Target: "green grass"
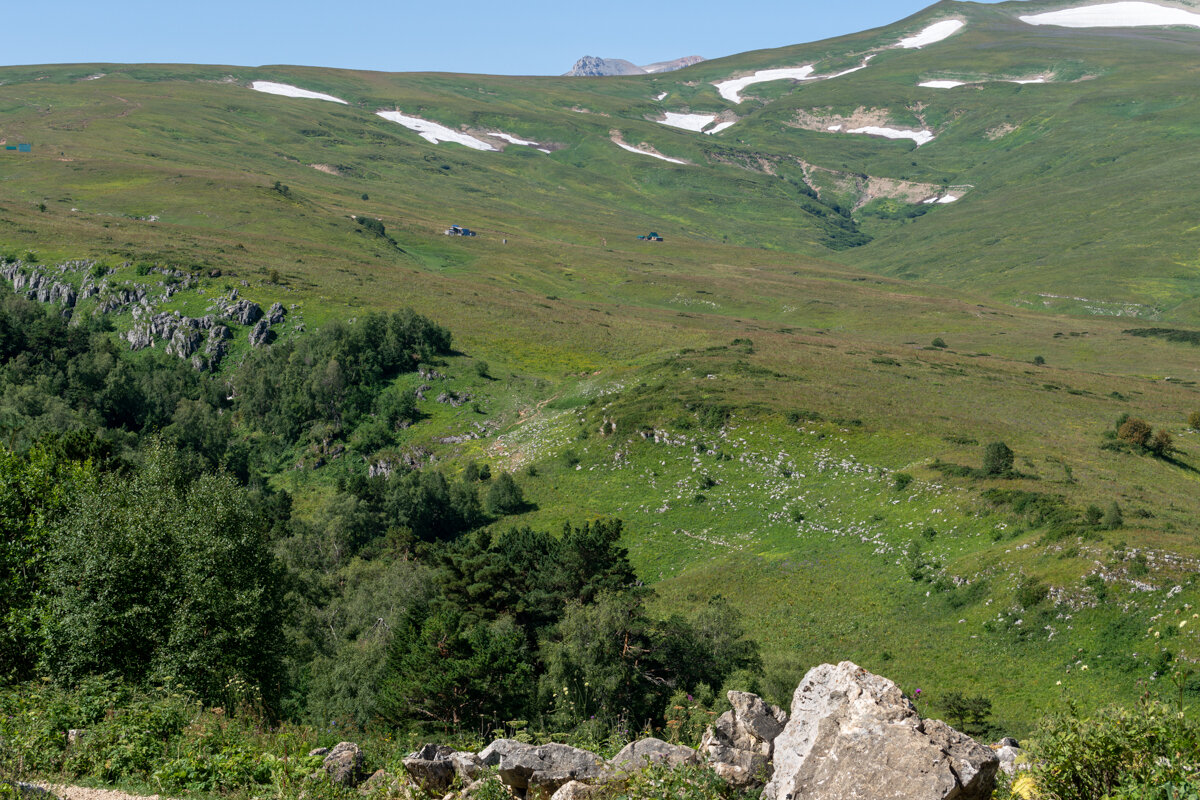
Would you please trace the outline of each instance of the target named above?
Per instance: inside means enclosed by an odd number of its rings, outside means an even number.
[[[1148,618],[1200,603],[1195,581],[1200,444],[1184,419],[1200,406],[1191,327],[1200,323],[1200,286],[1194,225],[1197,103],[1191,88],[1195,31],[1072,31],[1024,26],[1013,18],[1056,3],[944,4],[894,26],[838,40],[731,56],[670,74],[599,80],[353,72],[327,69],[125,65],[0,68],[2,136],[35,144],[33,154],[0,153],[0,253],[170,264],[198,274],[200,291],[180,293],[160,309],[196,315],[231,288],[264,306],[279,300],[309,329],[374,310],[411,306],[452,329],[459,355],[440,368],[447,380],[398,379],[404,388],[433,385],[399,448],[423,448],[451,473],[477,458],[515,473],[534,509],[510,522],[549,526],[605,514],[627,519],[628,546],[668,612],[723,593],[745,612],[770,661],[798,668],[850,657],[915,689],[988,694],[1005,731],[1021,734],[1065,686],[1090,705],[1134,697],[1152,672]],[[671,129],[651,121],[661,110],[724,111],[712,82],[751,70],[818,62],[821,71],[844,67],[951,11],[969,21],[963,33],[922,51],[881,51],[867,69],[828,82],[758,84],[735,109],[741,121],[715,137]],[[992,487],[1060,495],[1072,509],[1120,502],[1126,527],[1085,540],[1046,541],[1045,528],[981,498]],[[516,146],[495,154],[430,143],[373,113],[386,106],[476,131],[499,130],[554,146],[552,155]],[[860,107],[885,110],[898,124],[927,124],[939,137],[927,146],[797,128],[798,114],[848,114]],[[316,515],[337,481],[378,454],[351,454],[317,470],[291,470],[307,453],[301,448],[281,458],[274,481],[294,493],[299,515]],[[1103,433],[1126,411],[1172,432],[1183,451],[1176,463],[1101,449]],[[869,177],[938,187],[971,185],[961,201],[908,219],[901,201],[866,197],[857,180]],[[1002,481],[942,477],[933,462],[979,466],[984,443],[1007,441],[1025,478]],[[1057,602],[1015,626],[1014,591],[1023,573],[1051,584]],[[988,84],[945,92],[917,88],[924,79],[1023,76],[1044,71],[1061,81],[1045,85]],[[920,544],[954,588],[910,580],[903,552],[928,526],[938,533]],[[263,95],[245,88],[251,80],[278,80],[346,98],[349,106]],[[693,163],[679,167],[619,150],[608,139],[611,131]],[[1093,607],[1083,579],[1096,568],[1114,576],[1106,603]],[[1128,580],[1133,549],[1154,554],[1145,592]],[[392,242],[363,231],[353,215],[380,217]],[[448,388],[475,396],[457,410],[432,399]],[[1181,331],[1175,339],[1127,333],[1144,325]],[[452,222],[480,231],[474,240],[442,236]],[[903,493],[892,489],[892,471],[917,478]],[[113,280],[158,280],[122,266]],[[456,445],[436,441],[481,429],[482,436]],[[660,245],[634,240],[651,229],[667,237]],[[486,359],[494,381],[474,374],[474,360]],[[230,364],[247,348],[241,331]],[[677,444],[653,443],[655,429]]]

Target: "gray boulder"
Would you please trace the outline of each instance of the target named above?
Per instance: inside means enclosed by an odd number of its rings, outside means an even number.
[[[498,757],[496,765],[500,779],[519,797],[547,798],[565,784],[573,780],[588,783],[604,781],[609,775],[608,765],[602,758],[591,752],[557,743],[535,746],[513,742],[489,753],[487,749],[479,755],[485,764],[494,757]]]
[[[199,331],[179,326],[173,333],[166,349],[167,355],[175,355],[181,358],[190,358],[199,348],[204,340],[203,336]]]
[[[992,750],[937,720],[923,720],[896,684],[846,661],[836,665],[825,664],[811,669],[794,693],[790,720],[774,743],[774,773],[761,795],[766,800],[983,800],[991,797],[998,761]]]
[[[283,322],[286,316],[287,312],[280,302],[275,302],[270,308],[267,314],[267,318],[270,324],[273,325]]]
[[[606,791],[604,786],[587,784],[580,781],[572,780],[563,785],[551,796],[551,800],[588,800]]]
[[[648,738],[632,742],[622,749],[612,760],[611,765],[614,772],[625,773],[640,770],[651,764],[663,764],[673,767],[700,763],[699,753],[689,747],[671,744],[656,738]]]
[[[1023,755],[1023,751],[1014,739],[1007,737],[991,747],[995,752],[999,762],[999,770],[1003,772],[1010,777],[1014,777],[1023,767],[1018,764],[1018,759]]]
[[[458,751],[451,754],[450,760],[454,767],[455,772],[459,777],[464,785],[468,784],[484,776],[484,766],[476,754],[465,751]]]
[[[492,742],[480,752],[477,757],[483,765],[490,767],[498,767],[503,758],[525,749],[530,749],[534,746],[511,739],[497,739]]]
[[[699,749],[702,756],[723,779],[740,788],[749,788],[760,785],[770,777],[774,741],[787,724],[787,713],[776,706],[768,704],[756,695],[744,692],[730,691],[727,696],[732,706],[731,710],[724,713],[705,732]]]
[[[364,779],[364,760],[362,752],[356,744],[349,742],[341,742],[334,746],[324,758],[323,767],[333,782],[349,787],[357,786]]]
[[[413,781],[427,792],[443,792],[452,785],[456,773],[455,766],[451,759],[455,752],[452,748],[433,744],[426,744],[422,748],[403,759],[405,770]]]

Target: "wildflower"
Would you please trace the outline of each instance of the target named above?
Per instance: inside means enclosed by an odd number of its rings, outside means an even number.
[[[1085,671],[1089,669],[1088,665],[1085,664],[1081,666],[1081,671]]]
[[[1061,686],[1062,682],[1063,681],[1060,680],[1056,681],[1056,685]]]

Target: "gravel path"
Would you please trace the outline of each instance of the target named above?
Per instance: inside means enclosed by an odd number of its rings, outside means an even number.
[[[133,795],[117,790],[90,788],[85,787],[39,783],[38,785],[48,790],[62,800],[169,800],[158,795]]]

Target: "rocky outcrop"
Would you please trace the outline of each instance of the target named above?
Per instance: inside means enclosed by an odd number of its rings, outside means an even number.
[[[672,767],[701,763],[698,752],[685,746],[671,744],[656,738],[648,738],[632,742],[624,747],[611,761],[611,766],[614,773],[618,774],[636,771],[651,765],[664,765]]]
[[[269,321],[265,318],[258,321],[252,328],[249,334],[249,340],[252,347],[259,347],[274,341],[275,335],[271,329]]]
[[[589,56],[584,56],[577,61],[564,76],[581,77],[593,77],[646,74],[673,71],[704,61],[703,57],[691,56],[640,66],[634,64],[624,59],[604,58]]]
[[[278,324],[283,322],[286,316],[287,312],[281,303],[277,302],[272,305],[267,313],[267,317],[269,324],[273,325]]]
[[[727,696],[732,706],[731,710],[723,713],[705,733],[700,745],[700,752],[718,774],[733,785],[746,788],[760,785],[770,777],[774,740],[783,730],[787,721],[787,715],[782,709],[766,703],[756,695],[732,690]]]
[[[971,800],[990,798],[999,761],[993,751],[936,720],[923,720],[896,684],[846,661],[835,666],[827,664],[811,669],[794,693],[790,719],[774,743],[774,773],[763,792],[764,800]]]
[[[364,760],[362,752],[356,744],[349,742],[341,742],[334,746],[324,757],[323,767],[332,782],[349,787],[355,787],[364,780]]]
[[[233,292],[228,300],[222,299],[217,301],[216,306],[219,316],[223,319],[234,321],[242,325],[252,325],[264,316],[262,310],[258,304],[244,299],[236,299],[236,292]]]

